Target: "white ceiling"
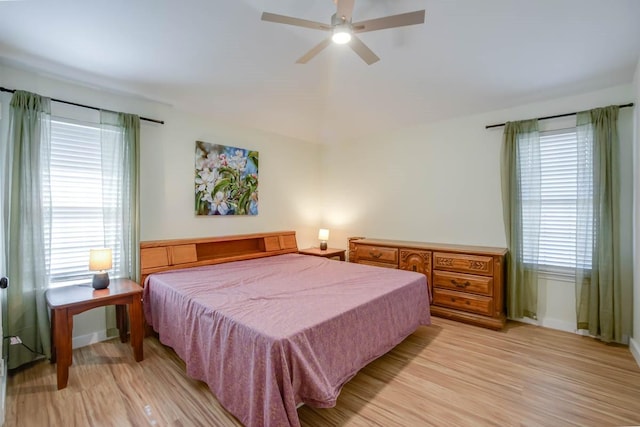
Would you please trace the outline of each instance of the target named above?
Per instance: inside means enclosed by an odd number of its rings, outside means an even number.
[[[336,8],[331,0],[28,0],[20,1],[0,1],[0,61],[18,64],[94,85],[135,94],[232,123],[317,142],[328,142],[361,137],[387,130],[598,89],[631,82],[640,52],[640,0],[356,0],[353,16],[355,21],[426,9],[426,24],[361,34],[361,38],[382,60],[368,67],[348,46],[332,45],[306,65],[295,64],[296,59],[327,36],[324,32],[260,21],[261,12],[265,11],[328,23]]]

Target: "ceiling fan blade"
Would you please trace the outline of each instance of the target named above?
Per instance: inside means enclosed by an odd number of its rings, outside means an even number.
[[[359,38],[352,34],[352,38],[349,44],[352,49],[369,65],[379,61],[380,58],[363,43]]]
[[[423,24],[425,20],[425,10],[417,11],[364,21],[353,23],[353,33],[359,33],[380,30],[390,28],[419,24]]]
[[[355,0],[336,0],[337,8],[337,12],[336,14],[341,20],[343,16],[346,22],[350,22],[354,5]]]
[[[261,19],[264,21],[285,24],[302,27],[321,30],[329,31],[333,28],[329,25],[313,21],[306,20],[282,15],[275,14],[267,12],[263,12]]]
[[[331,37],[324,40],[309,51],[297,60],[296,63],[305,64],[328,46],[331,42]]]

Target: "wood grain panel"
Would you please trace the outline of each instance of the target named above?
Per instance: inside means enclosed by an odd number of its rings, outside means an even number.
[[[276,251],[281,249],[280,240],[278,236],[268,236],[270,237],[265,237],[264,240],[265,249],[267,252]]]
[[[141,249],[141,268],[144,269],[160,267],[168,266],[170,264],[169,261],[168,251],[166,247],[161,247],[157,248],[145,248]]]
[[[279,236],[280,243],[280,247],[283,249],[293,249],[297,248],[297,242],[295,236],[296,235],[289,234],[287,235],[283,235]]]
[[[186,245],[178,245],[170,246],[169,248],[171,256],[171,264],[181,264],[194,262],[198,261],[197,260],[196,244],[188,244]]]

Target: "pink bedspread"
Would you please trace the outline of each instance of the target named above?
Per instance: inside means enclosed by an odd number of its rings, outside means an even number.
[[[304,255],[289,254],[278,256],[154,274],[148,278],[144,290],[144,310],[147,321],[158,333],[162,343],[173,348],[186,363],[187,375],[207,383],[222,405],[247,426],[300,426],[296,406],[303,403],[316,407],[333,407],[343,385],[367,364],[390,350],[419,326],[431,324],[426,277],[417,273],[353,264]]]

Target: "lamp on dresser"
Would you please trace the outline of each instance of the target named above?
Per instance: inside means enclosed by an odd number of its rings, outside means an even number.
[[[112,269],[112,250],[108,248],[102,249],[91,249],[90,251],[89,270],[99,272],[94,274],[92,284],[93,288],[98,289],[104,289],[108,287],[110,282],[107,270]]]

